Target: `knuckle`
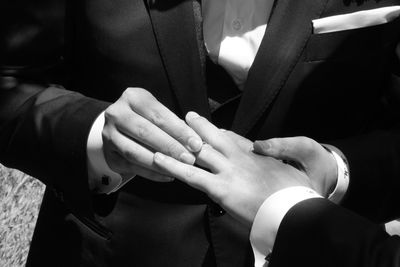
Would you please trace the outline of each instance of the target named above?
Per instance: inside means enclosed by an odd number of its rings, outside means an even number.
[[[274,148],[276,147],[276,143],[271,139],[267,139],[269,140],[264,140],[258,141],[261,146],[264,150],[268,150],[270,147],[270,145],[273,149]]]
[[[193,140],[199,140],[201,141],[202,139],[194,130],[187,125],[185,124],[183,124],[183,126],[178,128],[177,133],[175,137],[175,139],[185,146],[186,145],[190,145],[190,141]]]
[[[149,105],[149,101],[154,98],[151,93],[144,89],[136,87],[131,87],[127,89],[123,92],[122,98],[124,99],[129,103],[132,108],[137,107],[145,106]]]
[[[130,115],[126,110],[126,109],[116,105],[112,105],[105,111],[104,116],[104,127],[109,126],[115,125],[115,127],[118,127],[118,125],[128,125],[129,122],[130,124],[130,119],[131,119]]]
[[[136,96],[142,92],[142,91],[146,91],[144,89],[137,87],[129,87],[123,92],[123,96],[124,95],[128,97]]]
[[[273,149],[279,148],[282,144],[283,143],[283,139],[275,138],[270,138],[272,139],[262,140],[261,142],[262,146],[266,148],[267,148],[269,144]]]
[[[190,166],[186,166],[188,167],[185,167],[184,173],[185,177],[190,178],[194,177],[197,173],[196,169]]]
[[[229,130],[225,130],[227,131],[223,131],[222,134],[226,135],[228,138],[233,139],[236,137],[236,134],[233,132]]]
[[[162,113],[161,111],[157,110],[153,110],[150,114],[148,118],[149,121],[156,125],[160,127],[164,126],[166,122],[165,117]]]
[[[317,146],[318,143],[312,139],[304,136],[300,136],[302,137],[299,137],[300,142],[302,145],[302,149],[309,154],[315,152],[316,152]]]
[[[118,118],[118,109],[116,104],[112,104],[105,110],[104,114],[105,122],[109,122],[114,121]]]
[[[135,98],[137,94],[138,90],[138,88],[134,87],[129,87],[123,92],[122,96],[123,98],[128,99]]]
[[[154,97],[150,92],[142,88],[134,88],[136,89],[135,92],[136,96],[142,98],[140,99],[146,100],[153,99]]]
[[[165,146],[165,150],[170,156],[174,156],[176,157],[180,155],[180,154],[184,152],[178,144],[175,143],[177,142],[172,141],[168,141]]]
[[[288,138],[284,137],[280,138],[274,138],[270,139],[270,142],[274,144],[272,145],[279,146],[283,146],[287,144],[288,142]]]
[[[206,143],[204,143],[202,147],[202,150],[209,151],[213,148],[212,147],[210,144]]]
[[[228,186],[221,182],[217,183],[209,190],[211,191],[210,193],[214,196],[217,203],[217,204],[221,204],[226,202],[226,201],[229,196],[228,190]]]
[[[133,123],[135,123],[134,117],[131,116],[131,114],[125,113],[121,113],[115,120],[116,124],[121,125],[119,126],[125,125],[129,125]]]
[[[277,149],[279,154],[286,154],[288,152],[289,148],[288,144],[286,143],[288,142],[280,142],[280,143]]]
[[[232,131],[226,131],[225,133],[230,137],[233,139],[239,139],[242,137],[236,133]]]
[[[140,124],[136,126],[136,132],[137,138],[141,139],[139,140],[143,140],[147,139],[150,133],[149,129],[144,125]]]
[[[203,144],[202,149],[201,147],[201,152],[204,154],[208,155],[212,150],[213,149],[211,145],[207,144]]]
[[[189,128],[186,124],[182,124],[185,126],[179,131],[179,135],[177,136],[178,140],[186,141],[191,138],[189,137],[197,136],[190,127]]]
[[[307,146],[310,146],[311,142],[312,144],[312,139],[309,138],[305,136],[299,136],[298,139],[300,142]]]

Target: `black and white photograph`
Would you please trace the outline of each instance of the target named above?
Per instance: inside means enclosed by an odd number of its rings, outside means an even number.
[[[0,266],[11,267],[299,267],[400,267],[400,0],[34,0],[0,0]]]

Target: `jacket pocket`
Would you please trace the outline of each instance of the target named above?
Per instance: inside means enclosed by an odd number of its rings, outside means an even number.
[[[66,219],[73,222],[78,226],[80,230],[86,232],[88,231],[94,234],[102,239],[107,241],[111,239],[112,235],[112,232],[104,226],[98,222],[94,220],[84,217],[79,216],[72,214],[68,214]]]
[[[399,40],[400,32],[398,30],[400,26],[400,19],[398,18],[391,22],[375,26],[369,27],[335,32],[318,34],[312,34],[307,43],[305,50],[305,62],[320,61],[326,61],[330,60],[335,61],[343,61],[349,59],[361,59],[370,55],[379,53]]]
[[[374,26],[388,23],[400,16],[400,6],[396,5],[397,6],[389,6],[372,9],[363,10],[351,13],[337,15],[325,17],[313,20],[314,33],[324,33],[355,29]]]

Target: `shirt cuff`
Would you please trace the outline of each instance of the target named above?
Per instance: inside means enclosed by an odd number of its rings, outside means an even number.
[[[92,126],[88,137],[87,146],[87,160],[89,181],[95,186],[92,187],[96,192],[101,193],[105,193],[109,194],[117,190],[121,186],[122,182],[122,177],[117,173],[111,170],[108,165],[105,159],[103,151],[102,131],[104,126],[105,119],[104,118],[104,112],[102,112],[96,119]]]
[[[259,209],[255,217],[250,234],[250,240],[254,255],[255,261],[255,267],[262,267],[268,265],[268,256],[272,251],[276,236],[281,222],[288,211],[296,204],[304,200],[312,198],[323,198],[320,195],[310,188],[302,186],[296,186],[283,189],[273,194],[265,200]]]
[[[332,150],[328,151],[332,154],[336,161],[337,165],[338,174],[336,186],[332,193],[328,196],[329,200],[336,204],[339,204],[347,191],[349,184],[349,179],[350,177],[348,165],[345,160],[339,154]]]

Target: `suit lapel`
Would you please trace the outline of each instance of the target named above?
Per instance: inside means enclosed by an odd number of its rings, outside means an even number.
[[[169,80],[171,86],[175,94],[183,115],[192,110],[206,117],[210,117],[204,74],[200,53],[199,45],[202,41],[199,35],[199,29],[201,22],[197,11],[194,17],[194,2],[191,0],[176,0],[170,1],[158,0],[147,0],[151,19],[160,52]]]
[[[308,39],[312,32],[312,25],[311,20],[319,17],[325,7],[328,0],[304,0],[300,1],[286,0],[277,0],[276,6],[268,25],[267,29],[254,62],[250,70],[242,98],[240,103],[233,123],[232,130],[240,134],[244,135],[248,134],[268,108],[284,85],[295,65],[298,61]]]

